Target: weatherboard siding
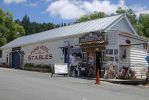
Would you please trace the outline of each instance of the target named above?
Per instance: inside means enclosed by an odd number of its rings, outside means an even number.
[[[137,63],[146,65],[147,63],[145,59],[145,58],[147,55],[147,50],[145,49],[143,44],[140,43],[144,43],[144,41],[137,39],[121,35],[119,35],[119,40],[118,38],[119,42],[118,40],[119,45],[128,45],[126,42],[127,39],[131,41],[131,45],[130,46],[126,46],[127,50],[127,54],[128,58],[127,61],[127,65],[132,65],[137,64]],[[123,62],[120,58],[120,65],[123,66],[124,60]],[[136,45],[137,44],[139,45]],[[121,46],[120,47],[121,49]]]
[[[147,52],[148,51],[137,48],[132,47],[130,50],[130,64],[137,64],[137,63],[146,65],[147,67],[147,61],[146,63],[145,57],[147,56]]]

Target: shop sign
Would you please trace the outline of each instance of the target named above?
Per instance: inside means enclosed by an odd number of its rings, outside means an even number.
[[[11,49],[13,50],[11,51],[16,51],[19,50],[17,51],[21,50],[21,47],[16,47]]]
[[[102,33],[90,33],[80,38],[79,41],[81,43],[93,42],[97,42],[97,43],[101,44],[105,42],[105,35]]]
[[[28,57],[29,62],[31,60],[39,60],[52,59],[52,54],[49,53],[49,51],[48,47],[47,47],[43,45],[39,46],[37,46],[33,49]]]
[[[55,74],[67,74],[68,72],[68,68],[67,64],[62,65],[60,64],[54,64],[54,70]]]

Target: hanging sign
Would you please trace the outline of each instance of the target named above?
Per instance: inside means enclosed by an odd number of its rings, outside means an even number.
[[[28,57],[29,62],[31,60],[39,60],[52,59],[52,54],[49,53],[49,50],[46,46],[42,45],[41,46],[37,46],[33,49]]]

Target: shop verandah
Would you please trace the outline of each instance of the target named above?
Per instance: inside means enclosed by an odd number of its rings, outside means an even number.
[[[77,52],[76,47],[70,48],[71,50],[69,51],[70,55],[70,66],[68,67],[72,67],[70,69],[70,73],[71,73],[73,77],[75,72],[76,74],[77,72],[77,76],[80,76],[95,77],[97,67],[98,69],[99,67],[99,72],[102,77],[103,77],[104,73],[103,62],[104,64],[103,59],[103,57],[105,49],[105,47],[107,44],[106,38],[104,33],[98,32],[92,32],[90,33],[89,33],[81,37],[80,37],[79,41],[79,45],[77,46],[78,48],[81,52],[79,53]],[[80,55],[81,53],[81,57]],[[66,54],[66,51],[65,52]]]

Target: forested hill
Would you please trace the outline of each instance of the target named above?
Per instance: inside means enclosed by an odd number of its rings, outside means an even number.
[[[59,24],[55,24],[50,22],[46,23],[43,23],[31,22],[29,17],[26,15],[22,18],[22,20],[21,21],[17,19],[16,21],[15,19],[15,23],[16,23],[23,26],[25,30],[25,35],[33,34],[36,33],[48,30],[53,29],[59,27],[66,26],[66,24],[64,23]]]
[[[33,34],[44,31],[52,29],[59,27],[65,26],[68,24],[64,23],[56,24],[50,22],[46,23],[39,23],[30,21],[30,18],[26,15],[21,19],[23,20],[15,20],[13,19],[13,15],[9,12],[4,12],[1,8],[0,10],[0,47],[9,42],[17,38],[18,37],[26,35]],[[126,11],[120,8],[118,8],[116,12],[116,14],[120,14],[125,13],[135,29],[138,34],[142,36],[149,37],[149,14],[141,14],[138,16],[137,17],[133,11],[134,10],[129,9]],[[94,19],[101,18],[109,16],[111,16],[115,15],[115,14],[107,15],[103,12],[94,12],[94,13],[87,15],[81,17],[74,22],[72,23],[78,23]]]

